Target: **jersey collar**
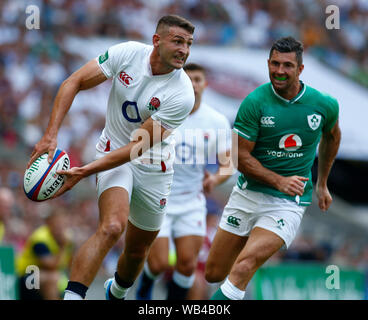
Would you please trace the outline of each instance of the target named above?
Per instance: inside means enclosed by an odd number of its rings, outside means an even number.
[[[302,90],[293,98],[289,100],[284,98],[277,93],[274,88],[272,84],[273,83],[270,83],[273,93],[280,99],[285,102],[290,104],[294,103],[300,99],[304,94],[306,90],[306,85],[300,80],[299,80],[302,87]]]

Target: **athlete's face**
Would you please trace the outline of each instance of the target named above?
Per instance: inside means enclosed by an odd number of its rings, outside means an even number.
[[[204,73],[200,70],[187,70],[186,72],[191,80],[193,87],[195,95],[195,99],[196,101],[200,101],[204,90],[206,88],[207,84],[206,78]]]
[[[295,86],[299,81],[299,76],[305,66],[303,64],[299,65],[298,64],[295,52],[282,53],[274,49],[268,62],[269,74],[270,80],[275,90],[283,92]]]
[[[190,47],[193,41],[193,37],[191,33],[184,29],[176,26],[166,28],[162,33],[158,35],[156,44],[158,45],[160,58],[162,64],[169,68],[178,69],[182,68],[186,61],[189,55],[190,51]]]

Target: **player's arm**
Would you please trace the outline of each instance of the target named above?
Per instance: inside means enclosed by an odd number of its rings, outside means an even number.
[[[228,151],[218,154],[219,164],[219,165],[218,169],[216,173],[212,174],[205,170],[205,174],[203,182],[203,188],[204,192],[209,193],[218,185],[222,184],[223,183],[231,177],[234,172],[234,170],[231,159],[231,154],[230,150],[226,150]]]
[[[316,190],[319,202],[319,206],[321,210],[326,211],[329,207],[332,202],[332,198],[329,192],[327,185],[327,180],[335,158],[337,154],[339,148],[341,137],[341,131],[337,121],[332,130],[323,133],[319,146],[318,159],[318,175],[316,187]]]
[[[65,171],[57,171],[58,174],[64,175],[67,177],[66,181],[59,191],[55,194],[53,198],[57,197],[69,190],[82,179],[98,172],[107,170],[122,165],[139,157],[146,151],[150,149],[153,145],[166,139],[171,132],[171,130],[163,127],[156,121],[150,118],[145,121],[139,129],[134,132],[134,136],[132,141],[126,145],[118,149],[112,151],[103,157],[88,164],[82,167],[74,167]]]
[[[69,110],[76,95],[79,91],[88,89],[94,87],[103,82],[107,79],[95,59],[93,59],[87,63],[63,81],[56,95],[50,119],[46,131],[41,139],[34,148],[27,166],[28,167],[42,154],[47,151],[49,155],[48,160],[51,163],[54,152],[57,146],[57,137],[58,131],[66,114]]]
[[[305,177],[295,176],[285,177],[280,175],[275,172],[264,167],[255,157],[251,155],[255,145],[255,142],[246,139],[240,136],[233,139],[233,154],[234,158],[232,162],[237,163],[238,169],[243,174],[262,183],[273,187],[282,192],[293,196],[297,195],[302,196],[304,191],[304,182],[309,179]]]

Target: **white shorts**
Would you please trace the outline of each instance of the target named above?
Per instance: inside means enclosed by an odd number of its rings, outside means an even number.
[[[169,197],[167,209],[167,213],[164,218],[164,220],[159,233],[157,237],[172,237],[173,239],[185,236],[195,235],[204,237],[206,234],[206,217],[207,211],[206,204],[206,200],[203,194],[201,193],[187,201],[185,196],[183,199],[179,196],[173,197]]]
[[[156,231],[160,229],[166,210],[166,203],[169,195],[173,177],[173,170],[164,172],[160,171],[150,171],[143,166],[141,167],[129,162],[121,166],[108,170],[97,173],[97,188],[98,198],[106,190],[113,187],[120,187],[125,189],[129,193],[130,211],[128,219],[132,224],[141,229],[148,231]],[[103,157],[107,153],[97,151],[96,159]]]
[[[307,207],[298,205],[294,202],[289,200],[250,190],[242,190],[236,185],[233,189],[220,221],[219,227],[222,229],[240,236],[248,236],[253,228],[259,227],[273,232],[283,239],[287,248],[288,248],[295,237],[305,211]]]

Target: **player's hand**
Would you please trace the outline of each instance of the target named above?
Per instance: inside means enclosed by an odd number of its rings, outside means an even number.
[[[316,189],[316,193],[318,198],[318,202],[319,208],[323,211],[327,211],[330,206],[332,202],[332,197],[327,187],[328,186],[322,186],[317,183]]]
[[[207,194],[211,193],[214,188],[217,184],[217,180],[215,176],[207,171],[205,171],[205,173],[203,181],[203,191]]]
[[[302,196],[304,192],[305,183],[309,180],[309,178],[298,176],[291,176],[289,177],[281,177],[278,183],[278,187],[277,189],[282,192],[292,196],[296,196],[297,195]]]
[[[55,194],[52,198],[53,199],[61,195],[70,190],[83,178],[84,178],[83,174],[81,172],[81,168],[77,167],[74,167],[68,170],[60,170],[56,171],[57,174],[65,176],[66,178],[63,185],[62,186]]]
[[[56,137],[52,137],[48,135],[44,135],[41,139],[35,146],[31,154],[29,162],[27,164],[27,170],[33,162],[40,156],[46,152],[48,153],[48,162],[51,163],[53,158],[54,153],[57,147],[57,139]]]

